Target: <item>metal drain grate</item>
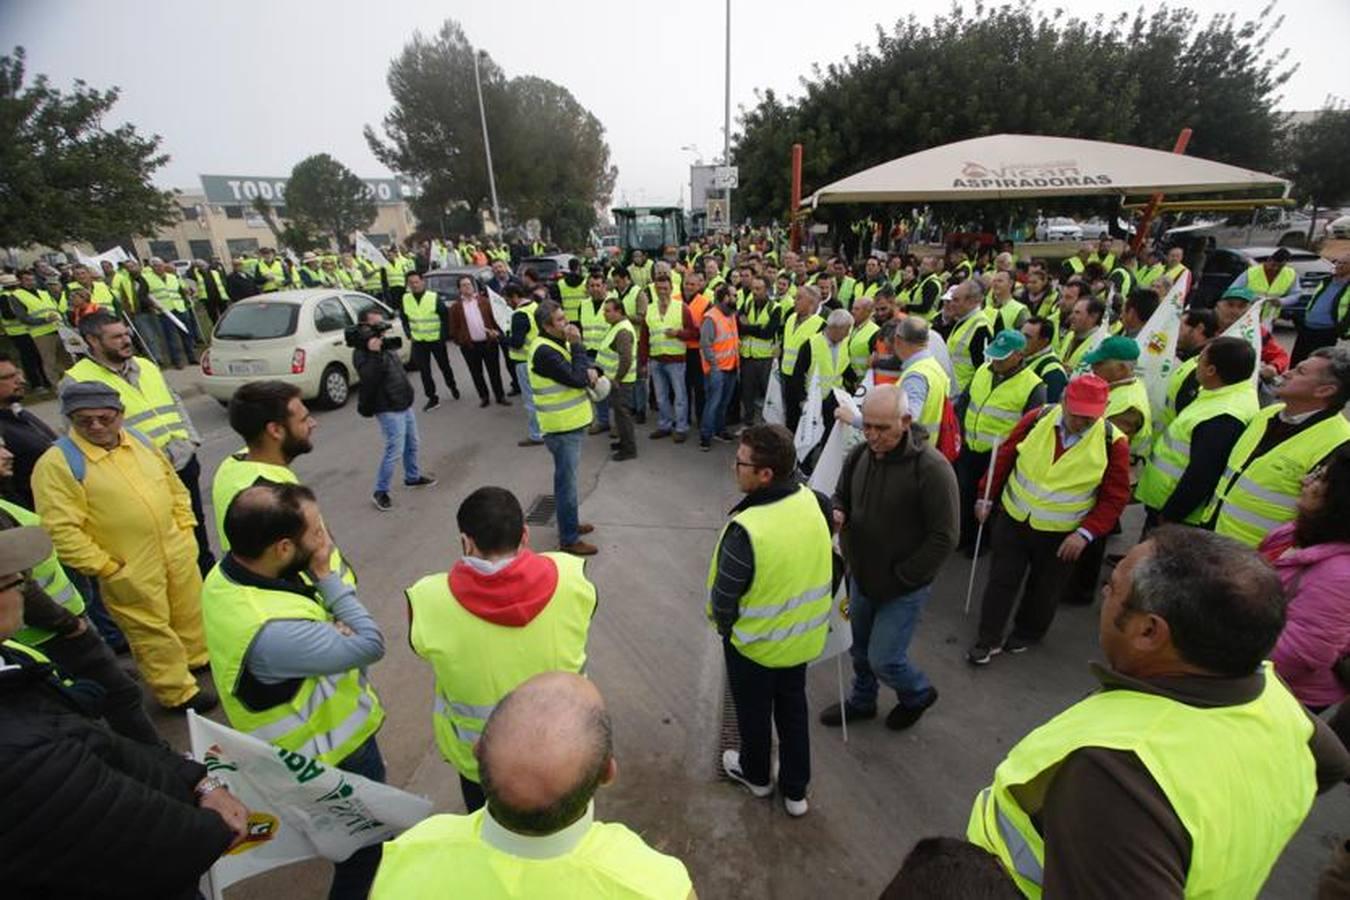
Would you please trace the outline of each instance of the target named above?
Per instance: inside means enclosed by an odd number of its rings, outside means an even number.
[[[734,703],[728,682],[724,681],[719,738],[714,762],[715,772],[719,778],[730,781],[722,766],[722,756],[724,751],[731,749],[739,749],[739,737],[736,712]]]
[[[548,525],[556,514],[556,501],[554,495],[548,494],[536,496],[530,505],[525,518],[526,523],[534,525]]]

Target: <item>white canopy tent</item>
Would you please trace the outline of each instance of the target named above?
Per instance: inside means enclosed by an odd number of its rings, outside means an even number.
[[[810,199],[811,206],[824,203],[872,203],[1001,200],[1053,196],[1181,194],[1265,189],[1288,193],[1289,183],[1273,175],[1185,155],[1115,143],[1051,136],[999,134],[952,143],[911,154],[867,169],[817,190]]]

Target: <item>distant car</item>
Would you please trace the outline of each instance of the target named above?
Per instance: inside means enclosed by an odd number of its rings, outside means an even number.
[[[1203,221],[1169,229],[1163,235],[1164,246],[1185,242],[1195,244],[1202,241],[1208,247],[1234,248],[1276,246],[1303,248],[1308,246],[1309,231],[1312,226],[1311,217],[1301,212],[1267,208],[1237,214],[1221,221]],[[1312,236],[1314,242],[1325,234],[1327,218],[1320,216]]]
[[[365,293],[330,289],[289,290],[255,296],[230,305],[215,326],[210,347],[201,357],[203,391],[224,404],[241,384],[262,379],[274,379],[298,385],[305,399],[333,409],[345,404],[358,377],[353,363],[353,350],[345,344],[344,330],[355,323],[363,310],[377,306],[394,326],[387,334],[404,338],[398,354],[406,366],[410,357],[410,342],[404,325],[388,306]]]
[[[428,288],[435,292],[448,302],[457,301],[459,294],[458,280],[463,276],[467,275],[476,279],[480,286],[492,277],[492,269],[486,266],[451,266],[429,271],[424,276]]]
[[[1212,308],[1223,292],[1234,280],[1251,266],[1263,262],[1273,254],[1277,248],[1267,247],[1218,248],[1208,252],[1190,297],[1190,306]],[[1309,301],[1321,283],[1332,276],[1333,266],[1315,253],[1306,250],[1285,248],[1290,252],[1289,263],[1297,274],[1301,296],[1304,301]],[[1286,308],[1281,311],[1281,318],[1297,322],[1306,303],[1297,308]]]
[[[1333,220],[1326,226],[1326,235],[1331,238],[1338,239],[1350,239],[1350,215],[1344,215]]]
[[[575,258],[573,254],[561,253],[545,255],[525,257],[517,264],[515,273],[518,277],[522,275],[526,269],[534,269],[541,282],[556,280],[566,273],[571,260]]]
[[[1063,241],[1082,240],[1084,236],[1083,228],[1072,219],[1065,217],[1053,217],[1037,224],[1035,233],[1037,241]]]

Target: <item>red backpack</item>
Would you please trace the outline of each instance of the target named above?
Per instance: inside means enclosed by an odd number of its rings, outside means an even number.
[[[934,446],[948,461],[954,463],[960,454],[962,448],[961,431],[951,398],[944,398],[939,430],[934,439]]]

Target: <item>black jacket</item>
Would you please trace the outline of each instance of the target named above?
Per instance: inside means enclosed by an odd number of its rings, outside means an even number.
[[[31,475],[37,460],[56,441],[57,435],[47,424],[25,409],[13,407],[0,408],[0,437],[13,455],[13,474],[5,487],[5,494],[12,500],[30,510],[35,508],[31,485]]]
[[[358,412],[361,416],[370,417],[383,412],[400,412],[409,408],[413,401],[413,388],[406,375],[402,362],[394,351],[388,349],[374,354],[364,348],[356,348],[354,352],[353,362],[359,376]]]
[[[259,294],[259,289],[253,278],[243,271],[229,273],[225,277],[225,285],[231,301],[243,299]]]
[[[166,749],[142,745],[110,732],[88,714],[95,695],[82,690],[88,681],[64,686],[48,667],[0,646],[4,663],[20,667],[0,672],[0,887],[0,895],[27,900],[81,900],[87,898],[195,898],[198,879],[231,843],[233,834],[217,814],[197,807],[192,789],[206,774],[205,768]]]

